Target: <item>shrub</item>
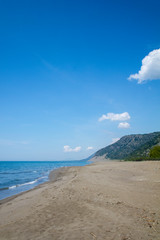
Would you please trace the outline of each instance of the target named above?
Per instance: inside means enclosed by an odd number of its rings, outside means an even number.
[[[160,146],[154,146],[150,151],[150,157],[153,158],[160,158]]]

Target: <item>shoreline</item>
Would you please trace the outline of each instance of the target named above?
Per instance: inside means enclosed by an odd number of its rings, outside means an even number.
[[[35,190],[36,189],[43,187],[43,185],[49,184],[51,182],[59,180],[58,178],[57,180],[55,175],[54,177],[54,171],[56,175],[57,173],[57,179],[60,171],[61,173],[61,169],[65,168],[66,171],[66,168],[73,168],[71,167],[61,167],[56,169],[51,170],[48,176],[48,181],[46,181],[42,183],[41,183],[34,187],[28,190],[24,191],[21,192],[11,196],[7,197],[3,199],[0,199],[0,207],[3,204],[8,202],[24,194]],[[50,176],[51,174],[51,178]]]
[[[0,201],[0,235],[2,240],[15,239],[19,239],[23,240],[32,239],[74,239],[110,239],[120,240],[124,239],[131,240],[156,240],[160,239],[160,191],[159,187],[160,181],[160,162],[117,162],[108,161],[104,162],[97,162],[81,167],[64,167],[51,171],[49,175],[50,181],[39,185],[33,189]]]
[[[53,177],[54,178],[56,182],[56,177],[53,176],[54,171],[56,175],[59,169],[63,169],[64,167],[64,169],[72,167],[73,166],[65,166],[63,167],[59,167],[55,169],[50,170],[50,171],[48,175],[48,180],[44,181],[46,182],[40,183],[38,185],[34,186],[27,190],[22,191],[18,193],[12,195],[4,198],[2,199],[0,199],[0,205],[4,203],[5,202],[7,202],[19,196],[20,195],[25,194],[23,193],[29,192],[40,187],[45,184],[50,183],[48,182],[53,181]],[[88,160],[88,164],[85,165],[87,165],[91,164]],[[52,172],[52,177],[50,177],[50,175]]]
[[[38,188],[42,186],[41,185],[47,184],[50,180],[43,183],[40,183],[40,184],[28,190],[24,191],[21,192],[5,198],[4,199],[0,199],[0,206],[4,203],[8,202],[18,197],[19,196],[20,196],[31,191],[33,191]]]

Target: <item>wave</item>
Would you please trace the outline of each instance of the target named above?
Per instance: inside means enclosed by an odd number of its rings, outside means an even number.
[[[33,184],[39,180],[35,180],[33,181],[21,184],[14,185],[8,188],[9,189],[13,189],[17,187],[26,186],[24,185],[29,185]]]
[[[47,178],[47,176],[43,176],[43,177],[38,178],[32,181],[20,184],[14,185],[13,186],[0,188],[0,191],[3,190],[13,189],[19,187],[27,185],[31,185],[37,182],[42,179]]]

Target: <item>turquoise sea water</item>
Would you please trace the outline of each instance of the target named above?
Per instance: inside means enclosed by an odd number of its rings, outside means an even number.
[[[30,189],[36,186],[49,180],[48,177],[51,170],[56,169],[61,167],[74,166],[83,166],[90,163],[86,160],[82,160],[80,161],[53,161],[55,162],[47,161],[31,161],[33,162],[27,161],[0,161],[0,199],[2,199]]]

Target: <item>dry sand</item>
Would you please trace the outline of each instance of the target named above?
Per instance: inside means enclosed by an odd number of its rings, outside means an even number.
[[[12,198],[0,201],[0,239],[37,240],[65,240],[77,240],[81,239],[86,240],[94,239],[123,240],[160,240],[160,162],[115,162],[100,162],[82,167],[63,168],[50,174],[51,181],[36,188]]]

